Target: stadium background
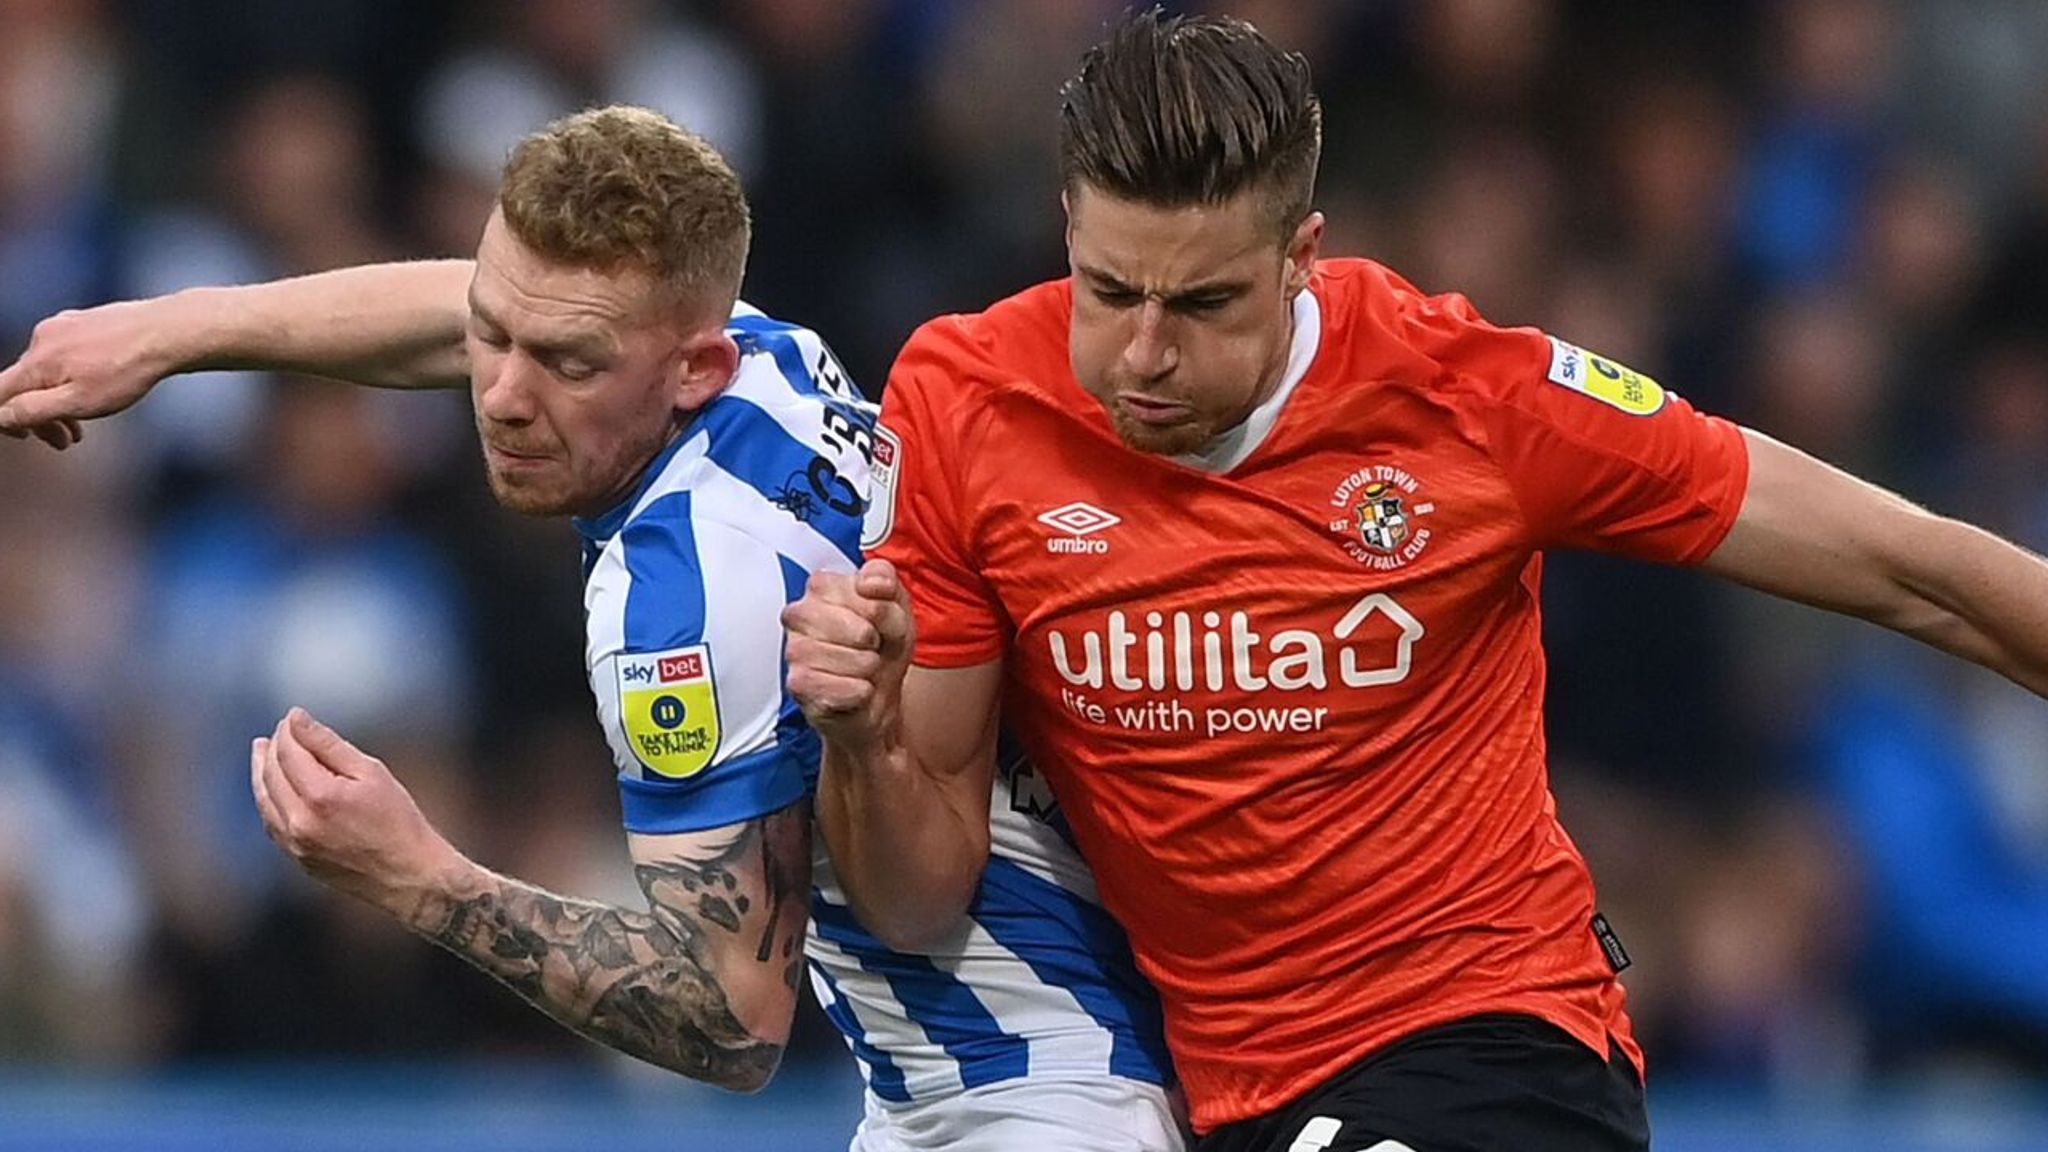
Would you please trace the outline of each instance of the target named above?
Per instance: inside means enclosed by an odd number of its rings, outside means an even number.
[[[729,1099],[586,1046],[453,960],[298,876],[264,839],[246,792],[246,740],[298,702],[391,762],[434,820],[483,863],[572,893],[632,901],[607,761],[581,679],[576,553],[569,528],[500,513],[480,482],[464,399],[222,375],[177,381],[67,455],[0,440],[0,1148],[841,1148],[859,1110],[848,1058],[813,1009],[766,1099]],[[1538,324],[1652,374],[1693,399],[2039,548],[2048,541],[2048,6],[2031,0],[1546,3],[1541,0],[1243,0],[1226,6],[1312,58],[1326,105],[1328,251],[1381,257],[1430,290],[1464,290],[1497,322]],[[67,306],[371,260],[470,252],[508,143],[551,117],[595,101],[646,102],[707,133],[741,169],[758,215],[749,299],[822,330],[871,391],[913,324],[1062,272],[1052,135],[1057,84],[1118,5],[1086,0],[427,0],[0,0],[0,356],[22,347],[36,318]],[[1554,563],[1547,588],[1556,791],[1636,964],[1625,976],[1651,1062],[1662,1149],[2048,1149],[2048,705],[1875,632],[1677,574],[1574,556]]]

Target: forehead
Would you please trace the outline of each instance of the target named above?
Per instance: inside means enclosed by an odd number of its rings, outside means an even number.
[[[577,331],[641,325],[659,318],[662,300],[651,276],[634,268],[607,272],[551,261],[521,243],[495,212],[486,226],[477,254],[475,275],[470,288],[471,302],[498,323],[544,331]]]
[[[1256,192],[1244,192],[1222,203],[1163,207],[1116,197],[1079,183],[1068,192],[1070,258],[1078,265],[1108,274],[1133,287],[1155,291],[1247,272],[1259,262],[1279,259],[1282,253],[1271,232],[1269,215],[1261,197]]]

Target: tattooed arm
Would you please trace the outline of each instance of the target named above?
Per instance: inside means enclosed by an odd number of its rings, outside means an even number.
[[[643,912],[567,898],[478,869],[471,883],[424,897],[409,926],[497,978],[557,1021],[593,1040],[699,1080],[745,1091],[763,1086],[776,1068],[788,1036],[803,962],[801,951],[809,888],[810,812],[805,802],[771,815],[708,832],[631,837],[637,877],[652,910]]]
[[[631,837],[636,872],[649,906],[640,910],[566,898],[488,871],[461,855],[434,830],[385,766],[297,709],[252,748],[252,788],[270,834],[315,878],[385,909],[411,928],[491,974],[558,1021],[590,1039],[697,1079],[745,1092],[763,1086],[778,1065],[793,1018],[809,898],[811,817],[807,800],[752,820],[707,831]]]

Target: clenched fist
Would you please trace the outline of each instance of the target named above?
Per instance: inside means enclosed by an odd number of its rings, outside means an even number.
[[[900,707],[902,685],[914,647],[914,625],[909,598],[892,564],[872,559],[855,574],[814,572],[803,597],[785,609],[782,618],[787,631],[788,685],[815,729],[827,739],[849,750],[866,749],[893,739]]]

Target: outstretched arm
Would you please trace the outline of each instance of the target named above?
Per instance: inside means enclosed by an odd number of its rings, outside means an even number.
[[[2048,697],[2048,561],[1982,529],[1935,514],[1761,434],[1745,430],[1750,464],[1748,489],[1735,525],[1703,565],[1706,569],[1764,591],[1876,622],[1993,670],[2040,695]]]
[[[995,766],[1000,661],[953,669],[912,667],[914,631],[907,597],[889,563],[871,560],[856,576],[816,574],[804,598],[787,609],[789,685],[826,745],[816,799],[819,829],[855,914],[883,943],[902,951],[924,951],[959,924],[972,899],[990,851],[989,806]]]
[[[158,297],[60,313],[39,323],[22,358],[0,372],[0,432],[18,438],[34,433],[60,449],[77,439],[77,421],[124,411],[163,378],[183,372],[220,369],[263,369],[324,376],[382,387],[412,388],[458,386],[466,381],[467,288],[474,268],[470,261],[448,260],[359,266],[249,286],[192,289]]]
[[[810,816],[803,802],[749,821],[705,831],[631,837],[637,877],[649,904],[645,911],[571,899],[489,871],[464,858],[428,824],[387,768],[298,710],[252,747],[252,786],[268,831],[311,875],[386,910],[413,930],[490,974],[557,1021],[592,1040],[699,1080],[746,1092],[763,1086],[776,1068],[788,1038],[803,960],[801,950],[809,899]]]

